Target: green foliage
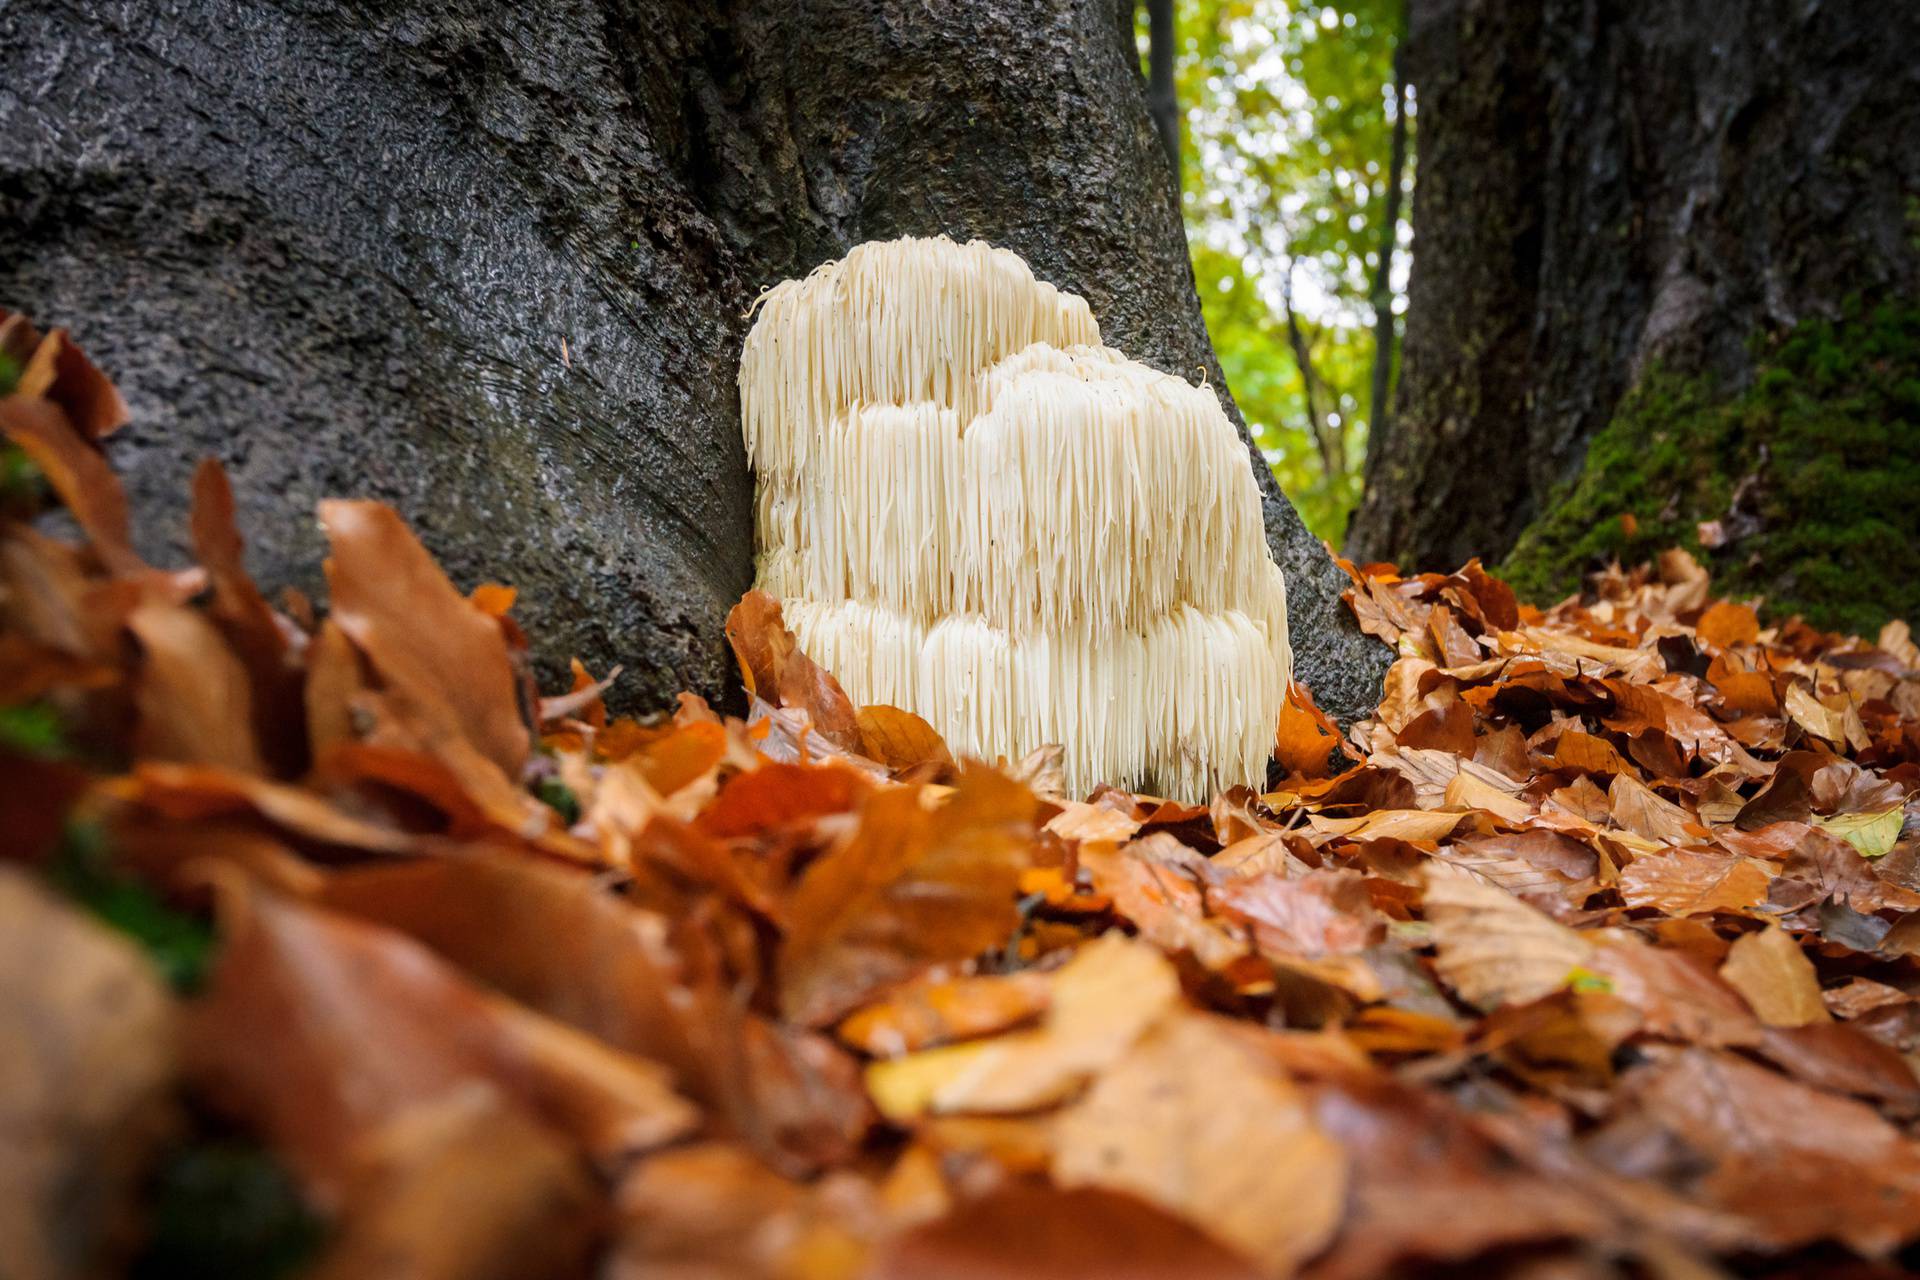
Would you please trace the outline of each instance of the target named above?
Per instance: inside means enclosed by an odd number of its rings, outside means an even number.
[[[0,444],[0,513],[16,518],[29,518],[46,504],[48,492],[43,472],[30,456],[16,444]]]
[[[69,758],[70,752],[59,716],[53,708],[42,702],[0,707],[0,748],[31,759],[49,761]]]
[[[1674,544],[1687,546],[1714,572],[1721,591],[1765,593],[1773,615],[1800,614],[1819,627],[1872,635],[1888,617],[1920,618],[1920,476],[1920,307],[1892,304],[1853,311],[1841,322],[1809,321],[1762,353],[1752,385],[1726,393],[1706,381],[1653,371],[1591,444],[1582,474],[1525,533],[1502,570],[1522,594],[1543,602],[1577,590],[1583,573],[1615,557],[1631,562]],[[1716,550],[1702,547],[1697,523],[1715,519],[1730,533],[1751,532]],[[1634,514],[1638,531],[1629,537],[1621,514]]]
[[[533,789],[535,797],[555,811],[566,825],[571,826],[580,821],[582,814],[579,799],[573,790],[556,778],[548,777],[536,783]]]
[[[239,1280],[267,1280],[291,1274],[314,1256],[323,1236],[322,1225],[305,1205],[288,1174],[267,1152],[253,1144],[229,1140],[195,1139],[171,1151],[163,1161],[154,1184],[148,1247],[131,1271],[134,1280],[195,1280],[214,1276]]]
[[[1402,23],[1400,0],[1352,0],[1330,5],[1292,5],[1279,0],[1180,0],[1176,7],[1178,99],[1183,110],[1183,199],[1203,311],[1232,391],[1284,488],[1312,531],[1337,543],[1360,493],[1374,356],[1370,289],[1383,233],[1392,125],[1392,61]],[[1289,342],[1284,309],[1289,291],[1316,376],[1336,467],[1329,468],[1309,422],[1304,381]],[[1394,295],[1396,311],[1404,298],[1406,210],[1402,208]]]
[[[80,824],[71,827],[47,872],[53,884],[105,924],[138,942],[155,966],[176,990],[189,992],[200,987],[215,947],[209,922],[171,907],[149,889],[114,866],[103,833],[95,826]]]

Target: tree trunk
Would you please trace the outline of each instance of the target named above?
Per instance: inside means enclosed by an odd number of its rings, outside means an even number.
[[[1374,316],[1374,364],[1371,377],[1369,439],[1382,447],[1391,430],[1391,391],[1396,342],[1396,325],[1393,313],[1393,273],[1402,208],[1404,176],[1408,134],[1406,61],[1397,48],[1393,62],[1392,88],[1394,105],[1394,118],[1390,138],[1390,151],[1384,196],[1385,207],[1382,231],[1371,287],[1371,299]]]
[[[1350,548],[1359,559],[1394,559],[1409,567],[1453,566],[1471,555],[1502,556],[1569,492],[1595,437],[1621,416],[1626,393],[1670,378],[1730,405],[1748,393],[1780,334],[1846,314],[1848,297],[1914,299],[1920,279],[1920,59],[1920,7],[1865,0],[1758,0],[1733,7],[1645,0],[1414,0],[1406,56],[1419,101],[1419,176],[1414,198],[1415,252],[1395,430],[1375,436]],[[1641,526],[1664,536],[1723,513],[1695,503],[1692,488],[1649,475]],[[1789,481],[1756,462],[1761,488],[1783,493]],[[1782,549],[1770,572],[1794,574],[1793,552]],[[1765,457],[1744,427],[1738,457]],[[1595,522],[1620,514],[1594,507]]]
[[[124,388],[136,421],[111,442],[157,559],[179,553],[191,466],[213,453],[233,474],[261,579],[316,589],[321,550],[310,512],[322,495],[367,495],[395,503],[463,584],[494,575],[513,583],[548,672],[576,653],[598,671],[622,661],[626,704],[656,707],[682,687],[717,696],[733,688],[721,619],[752,577],[751,484],[740,439],[735,373],[747,305],[760,289],[873,238],[936,233],[988,239],[1025,255],[1041,277],[1086,295],[1111,343],[1157,367],[1224,386],[1203,327],[1177,207],[1119,0],[987,0],[935,5],[874,0],[559,0],[534,6],[472,0],[185,0],[165,6],[23,0],[0,13],[0,298],[45,324],[65,324]],[[1251,447],[1274,551],[1289,577],[1299,671],[1325,703],[1353,715],[1376,697],[1384,653],[1343,616],[1340,573],[1302,527]]]
[[[1175,77],[1176,40],[1173,0],[1146,0],[1149,23],[1149,70],[1148,103],[1152,118],[1172,167],[1176,189],[1181,181],[1180,132]]]

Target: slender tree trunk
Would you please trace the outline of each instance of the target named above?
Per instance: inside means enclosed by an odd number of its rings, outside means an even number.
[[[1407,96],[1403,54],[1396,49],[1393,66],[1394,119],[1391,134],[1389,163],[1384,195],[1385,207],[1384,220],[1371,291],[1374,319],[1374,365],[1372,373],[1369,438],[1379,448],[1391,431],[1391,394],[1396,328],[1392,308],[1392,274],[1401,215],[1404,172],[1407,149]]]
[[[1806,322],[1841,315],[1849,297],[1920,297],[1920,6],[1869,0],[1757,0],[1730,6],[1651,0],[1412,0],[1406,58],[1420,108],[1413,268],[1394,430],[1375,436],[1350,546],[1357,556],[1424,568],[1504,555],[1548,509],[1551,494],[1580,475],[1589,444],[1654,369],[1741,395],[1769,341]],[[1640,520],[1688,510],[1661,490]],[[1623,505],[1657,484],[1649,478],[1609,499]],[[1788,548],[1776,573],[1799,571]]]
[[[1173,171],[1176,189],[1181,183],[1181,143],[1175,78],[1176,36],[1173,0],[1146,0],[1149,23],[1149,68],[1148,101],[1150,111]]]
[[[1282,300],[1290,347],[1302,380],[1303,396],[1310,429],[1327,475],[1334,478],[1344,474],[1344,456],[1320,402],[1320,383],[1312,359],[1311,350],[1292,303],[1293,260],[1288,258]]]

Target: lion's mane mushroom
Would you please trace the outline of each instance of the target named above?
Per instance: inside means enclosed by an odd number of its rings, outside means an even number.
[[[801,644],[861,702],[899,705],[926,717],[959,753],[1017,759],[1044,743],[1062,743],[1070,790],[1109,780],[1199,799],[1228,784],[1261,784],[1291,670],[1282,575],[1269,556],[1246,449],[1211,391],[1150,369],[1103,345],[1086,301],[1039,280],[1013,252],[941,238],[871,243],[765,294],[743,352],[740,383],[745,439],[757,480],[758,586],[780,599]]]

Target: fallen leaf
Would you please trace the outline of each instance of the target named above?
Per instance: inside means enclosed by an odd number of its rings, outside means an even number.
[[[1258,1262],[1268,1275],[1287,1276],[1326,1245],[1339,1223],[1346,1196],[1347,1162],[1342,1148],[1318,1129],[1307,1099],[1270,1063],[1262,1062],[1229,1024],[1196,1013],[1167,1019],[1096,1080],[1085,1099],[1067,1110],[1056,1125],[1054,1176],[1064,1186],[1097,1186],[1131,1193],[1184,1217]]]
[[[1060,1101],[1124,1053],[1179,1000],[1179,982],[1170,963],[1154,948],[1113,933],[1082,947],[1052,978],[1051,1004],[1040,1028],[978,1042],[935,1049],[871,1065],[866,1078],[875,1103],[888,1118],[901,1123],[927,1113],[990,1113],[1026,1110]]]
[[[1774,877],[1754,860],[1697,849],[1680,849],[1637,857],[1621,871],[1617,888],[1628,907],[1650,908],[1675,917],[1722,912],[1747,913],[1765,903]]]
[[[518,684],[498,621],[460,594],[396,513],[378,503],[330,500],[320,504],[320,516],[332,553],[327,565],[333,620],[379,671],[390,694],[403,701],[410,716],[419,720],[435,755],[468,744],[509,779],[517,777],[530,749],[530,735],[522,714]]]
[[[864,744],[856,710],[836,679],[804,653],[785,624],[779,602],[763,592],[751,590],[729,612],[725,629],[749,693],[776,705],[797,709],[808,717],[812,727],[839,748],[859,752]]]
[[[1051,984],[1043,974],[1028,972],[918,980],[894,991],[891,995],[852,1014],[840,1024],[835,1033],[847,1045],[875,1057],[898,1056],[945,1043],[999,1033],[1032,1021],[1045,1012],[1051,1000]]]
[[[944,963],[964,960],[1003,941],[1014,925],[1018,877],[1032,841],[1036,803],[1030,793],[989,768],[974,765],[962,773],[955,794],[937,811],[928,813],[912,788],[876,790],[862,806],[858,830],[808,868],[786,905],[787,930],[778,957],[781,1007],[788,1019],[812,1027],[832,1022],[882,989]]]
[[[1864,1104],[1815,1090],[1724,1052],[1689,1048],[1630,1074],[1625,1083],[1630,1095],[1682,1143],[1710,1162],[1705,1172],[1690,1175],[1707,1201],[1745,1216],[1756,1241],[1771,1249],[1788,1249],[1822,1239],[1837,1239],[1867,1255],[1884,1255],[1913,1236],[1920,1221],[1920,1149]]]
[[[1882,857],[1891,851],[1900,838],[1905,818],[1904,809],[1896,807],[1879,812],[1849,813],[1828,817],[1814,817],[1814,824],[1823,830],[1846,841],[1865,858]]]
[[[1815,969],[1797,942],[1778,925],[1769,925],[1758,932],[1745,934],[1735,940],[1719,974],[1744,997],[1762,1022],[1773,1027],[1795,1027],[1831,1020],[1823,1002]]]
[[[336,1206],[353,1191],[364,1142],[404,1113],[473,1081],[496,1087],[528,1112],[567,1130],[600,1159],[614,1161],[686,1133],[697,1120],[693,1109],[666,1086],[663,1070],[477,989],[418,944],[400,935],[235,885],[230,890],[227,936],[204,998],[192,1009],[186,1059],[189,1073],[214,1099],[265,1134],[303,1176],[318,1203]]]
[[[1580,933],[1559,924],[1507,892],[1465,873],[1435,864],[1424,873],[1424,912],[1432,927],[1438,972],[1467,1002],[1485,1010],[1536,999],[1562,987],[1591,956],[1592,946]]]
[[[882,1247],[869,1275],[872,1280],[1011,1280],[1015,1277],[1046,1276],[1053,1280],[1249,1280],[1264,1273],[1183,1220],[1134,1197],[1089,1186],[1063,1190],[1027,1183],[1013,1183],[960,1205],[948,1216],[909,1231]]]
[[[358,1157],[353,1194],[338,1217],[341,1224],[310,1273],[317,1280],[355,1280],[377,1274],[403,1275],[418,1280],[557,1280],[577,1274],[593,1248],[600,1213],[599,1196],[588,1171],[559,1137],[532,1121],[485,1085],[469,1084],[407,1108],[369,1137]]]
[[[1332,753],[1340,746],[1340,735],[1313,703],[1311,694],[1302,685],[1291,684],[1281,711],[1276,738],[1276,756],[1289,774],[1311,779],[1329,777]]]
[[[855,716],[863,753],[896,771],[928,763],[951,764],[951,757],[943,740],[927,721],[911,712],[885,705],[868,705],[860,708]]]
[[[1753,643],[1758,640],[1760,631],[1759,622],[1753,610],[1747,606],[1727,601],[1717,601],[1703,612],[1696,625],[1696,631],[1704,639],[1721,648]]]

